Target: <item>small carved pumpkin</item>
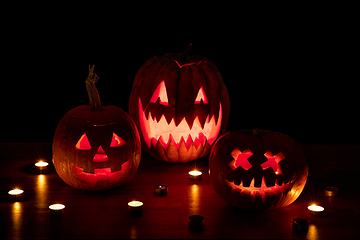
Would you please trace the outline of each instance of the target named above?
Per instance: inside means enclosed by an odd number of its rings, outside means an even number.
[[[296,200],[305,186],[308,174],[308,169],[305,156],[301,148],[292,138],[280,133],[255,129],[255,130],[230,131],[222,135],[215,143],[211,151],[209,160],[210,172],[210,180],[217,194],[227,202],[235,206],[246,209],[255,209],[259,210],[287,206]]]
[[[120,108],[113,106],[101,107],[100,100],[96,88],[94,84],[98,77],[93,73],[94,65],[90,70],[89,76],[86,81],[87,90],[88,90],[90,106],[80,106],[71,110],[60,120],[55,133],[53,141],[53,163],[58,174],[66,183],[75,188],[86,190],[102,190],[112,188],[120,185],[130,180],[135,173],[140,163],[141,149],[141,144],[139,135],[136,126],[129,115]]]
[[[205,156],[210,150],[219,133],[223,133],[228,121],[230,106],[228,92],[220,74],[214,63],[204,57],[196,56],[188,56],[188,49],[183,53],[166,55],[152,58],[145,63],[136,74],[130,98],[129,107],[130,114],[137,125],[140,132],[143,148],[155,157],[169,162],[184,163]]]

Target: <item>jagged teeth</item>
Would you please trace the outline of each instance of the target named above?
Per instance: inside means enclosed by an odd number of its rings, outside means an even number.
[[[239,185],[234,184],[234,181],[231,182],[225,179],[226,182],[229,187],[231,187],[232,191],[237,191],[241,193],[241,195],[246,194],[250,195],[252,200],[253,201],[256,195],[260,195],[262,199],[263,202],[265,202],[267,194],[268,195],[277,195],[281,192],[283,192],[290,188],[290,186],[289,182],[287,183],[283,182],[280,186],[278,183],[277,178],[275,181],[275,185],[270,187],[267,187],[266,182],[264,177],[263,175],[262,180],[261,187],[254,187],[254,185],[255,179],[253,178],[250,183],[249,187],[244,187],[243,185],[243,181],[241,181]]]
[[[161,115],[160,119],[156,119],[149,110],[148,116],[146,117],[142,107],[141,101],[139,97],[139,115],[141,128],[146,144],[150,149],[151,145],[156,146],[159,140],[165,149],[172,143],[178,150],[182,142],[186,147],[188,151],[192,144],[194,145],[197,150],[201,143],[204,147],[207,141],[210,145],[214,142],[220,131],[222,116],[222,107],[220,103],[219,116],[217,123],[216,123],[214,114],[210,119],[209,114],[202,125],[198,117],[195,118],[192,124],[189,124],[185,117],[176,125],[174,118],[168,119],[166,119],[165,114]]]

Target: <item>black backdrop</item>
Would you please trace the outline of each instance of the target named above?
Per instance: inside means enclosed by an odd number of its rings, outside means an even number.
[[[88,103],[84,80],[87,78],[89,64],[96,64],[95,71],[99,77],[98,89],[103,105],[115,105],[128,111],[128,101],[134,77],[137,71],[145,61],[156,55],[162,55],[168,52],[182,52],[191,41],[194,45],[191,54],[199,54],[212,60],[218,67],[228,88],[232,105],[228,130],[247,128],[259,128],[283,132],[301,143],[332,144],[349,144],[360,143],[358,139],[359,100],[357,86],[359,76],[355,59],[359,58],[355,51],[355,31],[347,24],[351,19],[339,21],[338,17],[293,20],[283,19],[274,20],[263,18],[257,22],[255,17],[245,20],[241,19],[224,20],[212,15],[206,20],[191,20],[184,18],[177,22],[161,19],[155,22],[143,21],[137,25],[131,19],[119,18],[110,23],[97,21],[65,24],[61,21],[49,25],[44,19],[37,21],[23,21],[17,26],[11,26],[4,35],[2,74],[1,94],[0,98],[2,107],[0,121],[2,128],[0,136],[0,142],[51,142],[57,123],[66,112],[74,107]]]

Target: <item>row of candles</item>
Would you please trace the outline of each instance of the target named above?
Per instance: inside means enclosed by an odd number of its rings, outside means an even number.
[[[49,206],[50,212],[50,214],[55,215],[60,215],[64,213],[65,205],[58,203],[54,203],[56,204],[52,204]],[[139,201],[131,201],[128,203],[128,207],[131,212],[137,213],[142,211],[143,202]],[[167,194],[168,188],[166,185],[155,185],[154,188],[154,194],[161,194],[159,195]],[[14,197],[15,197],[15,201],[21,197],[24,192],[24,190],[17,188],[8,191],[8,194]],[[44,172],[48,166],[50,164],[45,161],[41,160],[39,160],[35,165],[38,169],[40,173],[40,174]],[[193,170],[188,173],[190,179],[193,180],[200,180],[202,177],[202,172],[197,170]]]
[[[308,229],[309,224],[308,220],[299,218],[295,218],[293,221],[293,229],[297,231],[303,231]],[[130,212],[137,213],[142,212],[143,202],[136,200],[128,202],[128,208]],[[57,203],[49,205],[50,214],[55,215],[60,215],[64,213],[65,205]],[[321,216],[325,209],[321,206],[315,204],[311,204],[308,208],[310,215],[315,216]],[[205,217],[198,215],[193,215],[189,217],[189,224],[195,226],[202,225]],[[166,185],[154,185],[154,194],[167,194],[168,188]],[[202,177],[202,171],[194,170],[187,173],[191,180],[200,180]],[[325,196],[332,197],[336,196],[338,193],[338,189],[334,187],[329,187],[324,190]],[[46,162],[41,160],[34,164],[39,170],[40,173],[47,168],[49,164]],[[21,189],[17,188],[9,191],[8,194],[14,196],[20,196],[25,192]]]

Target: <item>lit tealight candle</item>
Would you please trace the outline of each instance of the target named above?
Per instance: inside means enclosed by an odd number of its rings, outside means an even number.
[[[200,180],[202,177],[202,172],[195,170],[191,171],[187,174],[189,174],[189,178],[193,180]]]
[[[309,206],[308,207],[309,211],[310,209],[310,214],[316,216],[322,215],[321,214],[324,210],[325,209],[321,206],[315,205],[317,204],[313,204]]]
[[[20,189],[16,188],[14,189],[9,191],[8,194],[12,195],[13,196],[20,196],[24,191]]]
[[[35,162],[35,166],[40,167],[38,168],[43,168],[49,165],[48,164],[48,163],[41,160],[39,161],[36,163]]]
[[[63,214],[65,206],[66,205],[60,204],[53,204],[49,206],[50,212],[50,214],[56,215]]]
[[[157,194],[167,194],[168,188],[166,185],[155,185],[154,188],[154,193]]]
[[[132,212],[138,212],[142,211],[143,202],[139,201],[132,201],[128,203],[128,209]]]

